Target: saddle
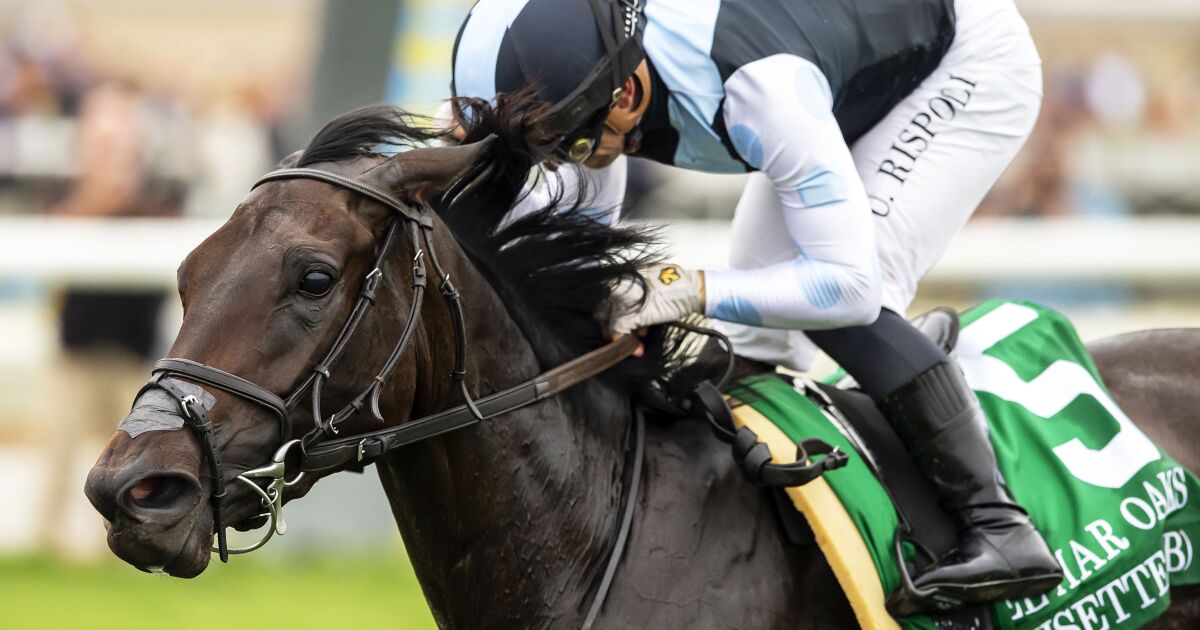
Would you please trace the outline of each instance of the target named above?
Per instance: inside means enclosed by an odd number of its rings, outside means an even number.
[[[704,414],[729,414],[728,419],[710,418],[737,428],[732,443],[735,458],[746,477],[769,491],[783,530],[792,544],[821,546],[864,628],[899,628],[882,605],[886,597],[863,543],[845,534],[857,531],[849,516],[820,474],[845,466],[848,455],[818,439],[805,439],[794,445],[776,426],[736,398],[716,406],[710,396],[703,406]],[[941,506],[937,492],[918,470],[901,439],[872,402],[849,376],[844,376],[831,385],[797,379],[793,384],[832,419],[864,460],[886,490],[900,520],[897,542],[908,542],[918,550],[911,565],[901,572],[916,575],[953,549],[958,541],[956,519]],[[955,347],[960,326],[956,311],[939,307],[912,322],[949,355]],[[993,620],[987,607],[980,605],[951,610],[930,617],[937,627],[946,629],[991,629]],[[779,454],[795,451],[795,457],[782,462]]]

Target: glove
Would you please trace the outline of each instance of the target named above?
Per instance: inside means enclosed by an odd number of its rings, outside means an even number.
[[[673,264],[661,264],[649,267],[644,272],[646,290],[644,302],[642,286],[632,280],[622,280],[614,289],[610,298],[612,310],[611,329],[616,333],[629,333],[647,326],[679,320],[690,314],[704,312],[704,275],[702,270],[688,270]]]

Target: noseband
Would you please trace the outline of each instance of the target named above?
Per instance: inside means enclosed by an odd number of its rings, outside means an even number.
[[[134,402],[151,389],[163,390],[176,401],[186,424],[196,436],[212,477],[210,494],[217,542],[213,549],[224,563],[230,554],[247,553],[263,546],[275,533],[284,534],[286,527],[281,514],[284,489],[300,481],[305,472],[327,472],[366,465],[391,450],[471,425],[543,400],[606,370],[630,356],[640,342],[628,335],[517,385],[476,400],[470,396],[465,383],[466,333],[460,295],[439,263],[434,247],[433,218],[428,207],[414,207],[369,183],[313,168],[290,168],[269,172],[253,186],[284,179],[312,179],[353,191],[385,205],[395,212],[373,267],[363,280],[356,302],[328,352],[285,400],[249,380],[205,364],[182,358],[163,358],[155,363],[150,381],[142,388]],[[404,354],[416,329],[427,284],[427,259],[438,279],[438,290],[447,306],[453,323],[455,360],[451,375],[463,401],[458,406],[395,426],[359,435],[341,437],[339,424],[367,410],[377,421],[385,422],[378,405],[383,386]],[[229,549],[222,516],[225,493],[225,476],[212,425],[204,405],[177,385],[179,377],[216,388],[267,409],[279,420],[281,442],[270,463],[235,476],[261,498],[269,524],[261,539],[249,546]],[[414,253],[412,261],[413,297],[407,320],[389,356],[371,382],[344,407],[326,418],[322,413],[322,390],[369,308],[375,304],[390,249],[400,231],[407,231]],[[290,439],[293,429],[289,414],[309,393],[314,427],[300,439]],[[300,472],[288,480],[286,459],[293,448],[298,448]],[[257,483],[260,478],[268,481],[265,489]],[[642,431],[637,431],[639,454]]]

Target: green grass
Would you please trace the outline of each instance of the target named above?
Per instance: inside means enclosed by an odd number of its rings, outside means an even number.
[[[289,557],[275,562],[251,557],[233,557],[229,566],[215,562],[198,578],[187,580],[145,574],[114,560],[96,564],[70,565],[38,557],[0,558],[0,628],[19,630],[114,628],[125,630],[174,630],[223,628],[286,628],[290,630],[339,628],[407,630],[427,630],[435,627],[418,584],[403,553],[387,552],[372,556]]]

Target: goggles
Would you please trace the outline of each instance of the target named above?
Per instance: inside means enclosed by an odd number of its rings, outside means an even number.
[[[612,0],[612,10],[606,16],[600,0],[588,0],[606,48],[606,54],[573,92],[551,108],[547,115],[549,130],[561,134],[562,139],[550,157],[559,161],[583,162],[591,157],[599,143],[609,113],[622,95],[624,79],[632,75],[645,56],[636,32],[641,10],[641,0]],[[640,134],[633,134],[635,142],[640,142]]]

